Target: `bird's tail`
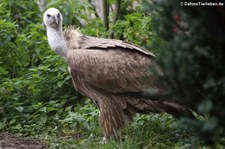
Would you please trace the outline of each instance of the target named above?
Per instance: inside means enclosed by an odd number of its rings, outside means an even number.
[[[172,115],[177,118],[178,118],[185,115],[185,116],[194,117],[194,116],[191,111],[187,108],[179,104],[173,102],[157,100],[143,99],[142,97],[141,99],[133,98],[134,99],[127,100],[127,104],[135,108],[137,113],[167,113]]]
[[[126,97],[122,96],[124,97],[116,97],[109,99],[111,98],[105,98],[101,100],[97,101],[100,108],[99,122],[102,129],[103,129],[104,137],[108,139],[108,138],[118,136],[118,135],[122,129],[126,127],[131,121],[136,114],[137,113],[161,113],[165,112],[170,114],[178,118],[179,117],[185,114],[188,115],[193,116],[191,112],[186,108],[185,107],[178,104],[166,101],[143,99],[143,98]]]

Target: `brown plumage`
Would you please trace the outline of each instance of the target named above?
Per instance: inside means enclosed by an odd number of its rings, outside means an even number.
[[[65,30],[63,35],[61,35],[62,19],[60,12],[56,8],[51,8],[45,12],[44,21],[47,28],[48,41],[53,50],[54,50],[65,58],[68,63],[72,77],[74,85],[77,91],[93,100],[97,104],[100,111],[99,116],[99,123],[103,131],[105,138],[109,138],[117,135],[120,131],[122,129],[127,126],[136,114],[137,113],[148,113],[153,112],[157,113],[162,112],[166,112],[177,117],[182,113],[188,110],[184,107],[167,99],[164,99],[163,96],[149,96],[146,94],[148,89],[155,89],[162,93],[165,88],[159,79],[154,74],[162,75],[162,73],[154,60],[154,55],[148,51],[130,44],[118,40],[97,38],[82,35],[79,31],[71,27]]]
[[[159,80],[149,71],[153,68],[161,74],[154,60],[154,54],[130,44],[117,40],[96,38],[81,35],[78,31],[72,28],[69,28],[63,33],[68,47],[67,61],[70,68],[75,87],[77,91],[93,100],[98,106],[100,110],[99,121],[101,127],[106,138],[117,135],[117,134],[122,128],[126,127],[136,114],[136,113],[165,112],[178,116],[179,116],[182,111],[187,110],[182,106],[168,101],[157,99],[152,100],[144,96],[148,88],[153,89],[164,90]]]

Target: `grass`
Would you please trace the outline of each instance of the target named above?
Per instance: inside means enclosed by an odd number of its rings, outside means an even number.
[[[170,115],[166,114],[157,114],[141,115],[137,115],[133,121],[130,126],[123,130],[121,136],[115,139],[109,140],[107,142],[103,142],[101,129],[98,125],[98,109],[92,104],[90,100],[86,100],[86,101],[83,105],[76,104],[75,110],[66,110],[63,117],[54,116],[48,116],[46,122],[34,120],[32,122],[33,124],[28,127],[22,125],[19,127],[10,127],[11,132],[19,133],[23,136],[28,136],[42,141],[46,145],[48,149],[71,149],[78,148],[93,149],[91,148],[100,149],[166,149],[188,149],[197,148],[208,149],[209,147],[203,146],[201,142],[193,135],[194,133]],[[224,144],[222,139],[220,143],[219,141],[214,148],[220,149],[224,148]],[[18,123],[22,123],[19,120]]]
[[[172,116],[165,114],[153,114],[149,115],[138,115],[129,127],[124,130],[121,136],[116,139],[109,140],[103,143],[102,136],[100,128],[96,124],[97,130],[95,130],[95,135],[91,132],[80,132],[82,133],[71,132],[65,135],[65,134],[60,136],[53,133],[52,135],[47,134],[41,137],[44,142],[50,149],[65,148],[81,148],[112,149],[135,149],[142,148],[146,149],[151,148],[177,148],[188,149],[193,147],[193,138],[195,137],[190,134],[187,129],[180,125]]]

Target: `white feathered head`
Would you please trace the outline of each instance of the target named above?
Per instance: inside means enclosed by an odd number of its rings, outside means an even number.
[[[55,8],[49,8],[46,12],[45,10],[44,17],[44,24],[47,28],[60,29],[58,28],[62,27],[63,18],[59,10]]]

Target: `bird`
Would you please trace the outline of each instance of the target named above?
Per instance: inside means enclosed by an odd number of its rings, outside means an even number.
[[[120,40],[101,38],[83,35],[77,28],[70,26],[63,30],[63,17],[59,10],[55,8],[48,8],[43,15],[43,21],[47,31],[47,35],[49,46],[67,62],[69,71],[72,77],[72,81],[75,88],[78,92],[92,100],[97,106],[99,110],[99,125],[102,130],[104,138],[108,139],[116,137],[120,135],[122,130],[130,124],[137,113],[147,114],[152,113],[168,113],[178,118],[183,113],[190,110],[176,101],[167,99],[162,95],[166,88],[162,81],[157,75],[163,75],[163,72],[157,64],[155,59],[155,55],[149,51],[129,43]],[[148,94],[150,90],[155,90],[157,94]]]

